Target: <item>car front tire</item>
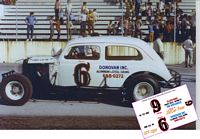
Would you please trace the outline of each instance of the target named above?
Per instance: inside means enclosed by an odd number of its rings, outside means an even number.
[[[30,81],[26,76],[19,74],[15,74],[4,78],[0,86],[0,91],[3,102],[4,102],[9,105],[12,105],[19,106],[23,105],[31,98],[32,94],[32,85]]]

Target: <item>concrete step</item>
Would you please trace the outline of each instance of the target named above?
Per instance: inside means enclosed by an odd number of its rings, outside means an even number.
[[[36,12],[33,14],[36,16],[50,16],[54,15],[54,11],[50,12],[44,12],[46,13]],[[122,13],[117,12],[115,13],[101,13],[100,16],[118,16]],[[5,13],[4,17],[5,16],[14,16],[17,14],[15,13]],[[27,13],[18,13],[18,16],[25,16],[25,18],[28,14],[29,15],[28,11]],[[76,16],[80,15],[80,13],[73,13],[74,16]]]
[[[44,2],[45,3],[46,2],[51,3],[49,2],[53,2],[54,4],[55,0],[17,0],[18,3],[22,3],[33,2],[37,3],[40,2]],[[70,2],[79,2],[80,3],[81,2],[82,4],[83,1],[88,3],[91,2],[105,2],[105,0],[70,0]],[[68,1],[66,0],[60,0],[61,3]]]
[[[25,2],[26,3],[19,3],[19,2],[15,5],[20,6],[30,6],[43,5],[48,6],[52,6],[56,5],[52,2],[53,3],[43,2],[45,3],[38,2],[34,2],[30,3],[29,1],[29,3]],[[91,2],[86,4],[88,5],[86,6],[92,6],[99,5],[103,6],[110,5],[108,3],[102,2]],[[79,5],[81,8],[82,3],[78,2],[76,3],[71,3],[73,8],[73,6],[75,6]],[[67,4],[68,3],[63,3],[65,2],[61,3],[61,6],[66,6]],[[117,5],[119,5],[118,3]]]
[[[115,20],[115,16],[111,16],[107,15],[108,16],[103,16],[101,15],[98,19],[98,20],[103,21]],[[11,15],[13,16],[5,16],[0,19],[3,21],[16,21],[16,15]],[[49,19],[49,15],[47,16],[48,15],[44,16],[40,15],[42,16],[38,16],[36,17],[38,22],[38,20],[42,20],[40,21],[44,20],[48,20]],[[25,16],[18,16],[17,19],[20,20],[25,20],[25,19],[27,15]],[[76,18],[78,15],[75,15]],[[119,14],[117,17],[120,16]],[[55,14],[50,14],[53,15]]]
[[[17,8],[19,11],[22,10],[27,10],[25,9],[30,10],[28,9],[37,10],[41,10],[50,9],[54,9],[54,6],[47,6],[41,5],[38,5],[34,6],[17,6]],[[90,9],[96,8],[97,10],[102,9],[117,9],[121,10],[122,9],[117,6],[112,6],[108,5],[104,6],[99,5],[95,5],[93,6],[88,6],[89,10]],[[11,6],[13,7],[9,7],[5,8],[4,12],[5,11],[11,11],[15,10],[14,11],[16,10],[16,6]],[[76,5],[78,6],[73,6],[73,10],[72,8],[73,12],[75,10],[80,10],[80,5]]]

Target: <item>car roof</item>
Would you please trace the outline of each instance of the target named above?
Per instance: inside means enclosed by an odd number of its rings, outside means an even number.
[[[147,45],[147,43],[142,40],[135,38],[131,37],[115,36],[99,36],[97,37],[82,37],[73,39],[70,41],[69,41],[67,45],[83,44],[90,43],[113,43],[117,44],[115,43],[124,44],[130,44],[134,45],[133,44],[139,47],[143,47]]]
[[[69,41],[64,49],[66,49],[70,47],[75,45],[86,44],[102,43],[109,44],[122,44],[127,45],[131,47],[132,46],[138,48],[142,50],[152,59],[157,59],[159,57],[156,53],[151,46],[144,41],[140,39],[131,37],[117,36],[99,36],[95,37],[94,36],[90,37],[81,37],[73,39]],[[108,45],[101,45],[105,47]]]
[[[133,46],[142,50],[148,55],[152,58],[157,56],[156,55],[156,54],[152,47],[144,41],[140,39],[131,37],[117,36],[100,36],[96,37],[82,37],[73,39],[68,42],[66,46],[70,46],[82,44],[99,43],[116,44],[122,44],[130,46],[130,47]],[[106,45],[102,45],[105,46],[106,48]],[[68,48],[66,47],[63,49]]]

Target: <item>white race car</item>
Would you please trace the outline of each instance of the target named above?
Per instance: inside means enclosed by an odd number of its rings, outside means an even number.
[[[123,97],[130,101],[137,101],[161,92],[161,87],[175,87],[181,85],[181,75],[175,71],[167,69],[163,61],[151,47],[145,42],[136,38],[116,36],[103,36],[98,37],[91,37],[79,38],[69,41],[64,49],[58,51],[54,48],[52,51],[52,56],[42,56],[30,57],[24,60],[22,67],[22,75],[13,71],[3,74],[3,78],[0,87],[2,99],[7,103],[13,105],[23,105],[30,99],[32,95],[42,95],[51,92],[57,92],[69,90],[70,88],[77,89],[89,89],[95,92],[106,92],[111,91],[121,92]]]

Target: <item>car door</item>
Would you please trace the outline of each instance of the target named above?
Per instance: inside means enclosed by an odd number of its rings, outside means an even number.
[[[60,60],[60,63],[58,71],[59,73],[58,81],[58,85],[63,86],[85,86],[83,87],[92,86],[99,86],[99,83],[100,85],[102,79],[101,79],[99,74],[96,74],[96,72],[98,68],[98,64],[101,60],[100,53],[100,46],[91,44],[87,45],[82,45],[78,44],[80,45],[75,45],[71,47],[69,47],[69,50],[65,52],[64,50],[64,54],[61,56]]]
[[[141,70],[145,66],[142,61],[143,58],[142,55],[138,49],[132,45],[122,44],[117,44],[113,43],[111,44],[107,44],[105,47],[105,57],[104,62],[105,64],[101,68],[102,70],[100,71],[105,73],[103,74],[107,79],[107,85],[110,87],[121,87],[127,78],[132,74]]]

